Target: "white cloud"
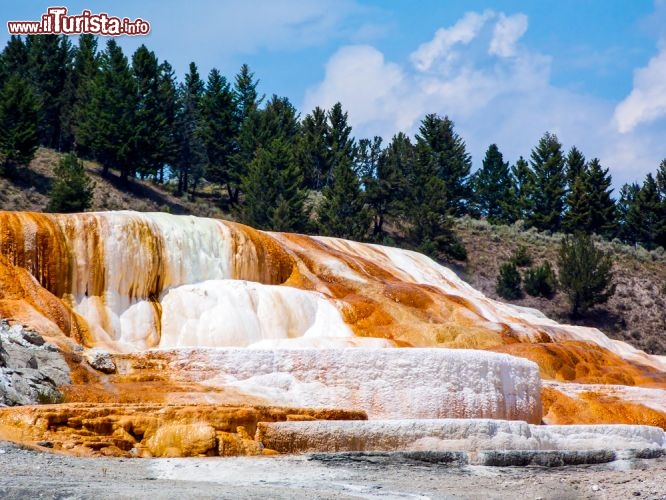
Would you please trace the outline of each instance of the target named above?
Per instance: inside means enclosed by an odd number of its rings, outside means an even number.
[[[599,157],[603,165],[610,168],[616,185],[643,178],[646,173],[655,170],[663,156],[663,127],[643,127],[640,134],[635,132],[619,133],[614,122],[615,102],[556,86],[551,81],[551,57],[525,47],[519,41],[527,29],[528,19],[522,14],[508,15],[487,11],[483,13],[467,13],[454,26],[438,29],[432,40],[417,48],[406,63],[388,61],[380,51],[368,45],[341,48],[327,63],[324,79],[307,91],[302,107],[306,113],[317,105],[327,108],[339,100],[348,112],[357,137],[383,136],[386,141],[399,131],[414,135],[425,113],[447,115],[456,123],[456,131],[464,138],[477,166],[490,143],[497,143],[507,160],[513,162],[521,155],[527,157],[545,131],[556,133],[566,149],[576,144],[588,157]],[[636,79],[638,83],[655,91],[657,72]],[[666,98],[666,87],[662,89],[661,98]]]
[[[366,45],[343,47],[327,62],[325,77],[320,85],[306,93],[304,109],[309,111],[318,105],[324,108],[329,108],[338,101],[343,102],[352,123],[361,124],[369,129],[375,127],[374,134],[391,136],[396,127],[408,129],[419,117],[417,108],[408,102],[413,98],[410,91],[408,78],[399,65],[385,61],[383,54],[376,49]]]
[[[457,119],[471,118],[477,113],[481,113],[499,96],[521,92],[534,91],[547,85],[551,59],[538,54],[525,53],[510,60],[495,58],[497,63],[484,67],[475,64],[472,56],[464,51],[474,52],[474,47],[465,47],[478,39],[485,24],[494,19],[489,28],[502,34],[492,38],[504,49],[514,48],[519,37],[517,28],[506,29],[506,26],[519,26],[528,20],[523,14],[509,17],[489,11],[482,13],[468,13],[451,27],[439,29],[431,41],[418,47],[409,57],[414,67],[406,67],[386,61],[382,53],[370,46],[343,47],[327,62],[324,81],[307,91],[303,108],[308,111],[318,105],[326,108],[338,101],[344,103],[355,126],[369,131],[373,125],[377,127],[370,135],[378,134],[391,136],[398,131],[413,132],[418,121],[427,112],[447,113]]]
[[[528,26],[528,17],[524,14],[520,13],[512,16],[507,16],[500,14],[499,19],[494,28],[492,37],[489,48],[489,54],[504,57],[510,57],[514,55],[516,51],[516,43],[523,35],[526,31]]]
[[[622,133],[630,132],[640,124],[651,122],[666,116],[666,42],[661,47],[659,53],[649,61],[647,66],[636,70],[634,74],[633,88],[629,95],[616,107],[614,118],[618,131]]]
[[[428,71],[437,59],[451,59],[453,54],[449,50],[457,44],[468,44],[476,37],[488,19],[493,15],[491,11],[486,11],[480,14],[475,12],[468,12],[456,24],[449,28],[440,28],[435,34],[433,39],[423,44],[411,55],[412,61],[419,71]]]

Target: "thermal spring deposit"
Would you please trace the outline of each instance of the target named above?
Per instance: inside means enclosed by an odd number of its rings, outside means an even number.
[[[418,252],[333,238],[266,232],[228,221],[157,213],[111,212],[68,215],[0,212],[0,438],[29,444],[46,443],[55,450],[79,455],[148,456],[260,455],[314,451],[478,451],[499,450],[619,453],[623,450],[666,450],[666,360],[607,337],[599,330],[555,323],[539,312],[492,300],[465,283],[452,271]]]

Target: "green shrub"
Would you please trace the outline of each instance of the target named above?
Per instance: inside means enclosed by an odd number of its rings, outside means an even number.
[[[459,261],[466,261],[468,257],[466,249],[464,245],[461,241],[456,239],[447,247],[446,252],[449,256]]]
[[[505,299],[512,300],[520,298],[522,294],[520,287],[521,283],[521,277],[514,262],[510,261],[501,265],[498,277],[497,278],[496,291],[498,295]]]
[[[511,261],[518,267],[525,267],[530,266],[533,262],[533,260],[527,249],[527,246],[522,245],[515,251]]]
[[[61,212],[65,213],[82,212],[91,207],[95,184],[89,177],[86,172],[83,165],[72,152],[62,157],[54,170],[56,178],[51,192],[47,210],[51,212]]]
[[[531,268],[526,272],[524,282],[524,288],[526,293],[532,296],[539,296],[551,299],[555,294],[557,290],[557,280],[555,275],[549,262],[547,260],[539,266]]]
[[[582,314],[595,305],[605,303],[615,292],[612,269],[613,262],[611,255],[596,248],[590,236],[586,234],[578,234],[573,237],[567,237],[562,240],[558,258],[559,278],[559,283],[568,296],[571,306],[571,316],[576,317]]]

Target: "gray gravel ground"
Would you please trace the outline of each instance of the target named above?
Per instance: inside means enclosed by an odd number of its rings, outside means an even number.
[[[607,464],[559,467],[495,467],[446,464],[421,460],[401,454],[314,454],[297,456],[220,458],[158,459],[77,458],[25,450],[5,442],[0,442],[0,499],[42,498],[49,499],[123,499],[148,498],[152,500],[177,498],[280,499],[422,498],[445,499],[461,498],[560,499],[588,498],[611,499],[641,498],[666,499],[666,457],[647,460],[618,461]]]

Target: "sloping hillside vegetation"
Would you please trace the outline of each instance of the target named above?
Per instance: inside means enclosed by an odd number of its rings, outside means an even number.
[[[623,244],[616,240],[610,242],[597,237],[595,244],[612,255],[614,281],[617,287],[616,292],[605,305],[594,308],[584,317],[576,320],[576,324],[598,327],[612,338],[624,340],[641,349],[654,354],[666,354],[666,252],[660,247],[649,252],[643,248]],[[540,232],[533,228],[525,231],[521,222],[508,226],[494,226],[484,221],[465,217],[456,221],[455,230],[463,241],[468,251],[468,262],[458,270],[471,285],[493,298],[499,298],[495,286],[500,266],[514,257],[521,247],[525,248],[534,265],[538,265],[547,260],[556,270],[558,251],[563,234]],[[570,322],[568,297],[559,289],[552,299],[531,296],[525,293],[522,298],[511,302],[518,305],[539,309],[548,316],[561,322]],[[523,277],[529,266],[518,267]]]

